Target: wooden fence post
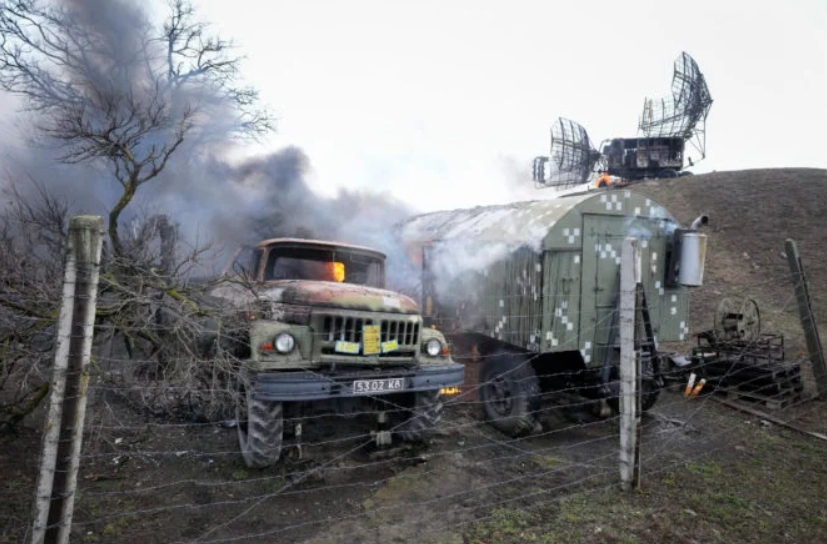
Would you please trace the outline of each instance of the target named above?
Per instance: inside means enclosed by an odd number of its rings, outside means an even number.
[[[621,487],[624,491],[630,491],[640,486],[640,457],[639,444],[640,422],[639,387],[640,376],[639,361],[635,348],[635,323],[638,285],[640,281],[641,259],[639,241],[635,238],[625,238],[621,258],[620,297],[620,397],[619,401],[620,415],[620,465]]]
[[[57,325],[57,340],[51,387],[50,404],[44,431],[42,452],[33,513],[33,523],[30,544],[52,543],[67,544],[69,538],[85,416],[88,381],[88,367],[92,344],[104,220],[98,216],[76,216],[70,220],[64,276],[63,295]]]
[[[827,400],[827,365],[825,361],[824,354],[813,311],[808,286],[795,240],[786,239],[785,248],[791,272],[791,278],[795,288],[801,321],[816,382],[819,396],[823,400]]]

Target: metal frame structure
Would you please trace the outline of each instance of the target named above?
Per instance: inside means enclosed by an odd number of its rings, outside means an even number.
[[[558,118],[551,127],[551,140],[550,157],[536,157],[534,164],[534,179],[537,187],[553,187],[562,189],[586,183],[597,162],[602,158],[599,151],[595,149],[584,127],[574,121],[563,118]],[[544,167],[545,163],[551,163],[547,176]]]
[[[629,182],[651,177],[674,177],[679,175],[687,158],[686,147],[687,142],[700,153],[700,159],[705,157],[706,138],[705,123],[712,103],[712,99],[704,77],[694,59],[685,51],[675,60],[670,97],[656,99],[646,98],[639,122],[640,138],[616,138],[605,141],[600,150],[595,149],[584,127],[570,119],[559,118],[552,123],[550,156],[535,157],[533,165],[533,179],[537,187],[563,189],[587,183],[595,172],[605,172]],[[688,157],[689,167],[694,165],[692,158]]]
[[[704,77],[695,60],[685,51],[675,60],[671,89],[671,97],[654,99],[650,98],[645,99],[643,110],[639,122],[639,129],[646,137],[679,137],[690,143],[700,153],[701,158],[705,157],[705,124],[708,113],[713,101]]]

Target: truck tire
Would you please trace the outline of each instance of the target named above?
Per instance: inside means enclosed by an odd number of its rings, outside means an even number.
[[[511,436],[518,436],[532,432],[537,425],[537,414],[540,404],[540,393],[539,382],[533,369],[524,355],[504,354],[488,358],[482,364],[480,394],[486,419],[494,427]]]
[[[244,392],[244,402],[237,406],[237,425],[240,449],[246,466],[250,468],[265,468],[276,463],[280,456],[282,448],[283,430],[283,406],[281,402],[262,401],[255,399],[250,388],[246,388]]]
[[[411,442],[424,442],[432,436],[441,419],[444,406],[442,398],[438,390],[415,392],[414,407],[410,410],[408,419],[400,426],[397,432],[404,441]]]

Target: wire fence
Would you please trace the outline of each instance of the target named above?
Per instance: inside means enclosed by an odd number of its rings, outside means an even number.
[[[145,372],[158,366],[158,357],[117,346],[125,337],[146,329],[121,327],[117,335],[107,326],[95,327],[96,342],[89,367],[80,371],[88,382],[88,402],[70,538],[78,542],[162,542],[179,544],[233,542],[473,542],[480,529],[496,525],[505,511],[542,527],[544,515],[566,501],[616,492],[619,480],[619,415],[582,385],[582,370],[560,372],[540,361],[541,354],[525,354],[502,375],[513,374],[512,386],[528,392],[527,384],[547,380],[563,385],[539,391],[522,415],[537,424],[514,437],[499,431],[481,390],[496,385],[494,379],[465,385],[460,396],[444,397],[434,433],[425,441],[405,442],[399,432],[413,414],[410,394],[365,395],[359,407],[344,410],[333,402],[326,413],[284,413],[285,445],[278,463],[261,470],[247,468],[239,451],[239,429],[246,425],[246,414],[232,409],[239,400],[232,381],[222,375],[222,357],[197,362],[203,368],[216,368],[200,377]],[[763,349],[758,338],[727,354],[728,368],[711,378],[697,397],[684,394],[690,372],[703,376],[704,364],[694,358],[684,367],[664,360],[661,375],[665,385],[656,404],[643,416],[640,428],[640,468],[644,485],[715,459],[749,443],[751,427],[762,426],[754,414],[770,410],[775,425],[806,425],[810,416],[824,414],[821,405],[810,402],[816,392],[810,368],[803,363],[800,388],[774,390],[758,399],[742,394],[765,377],[741,375],[737,364],[748,352]],[[793,290],[785,304],[762,312],[763,329],[772,331],[796,314]],[[788,273],[732,289],[735,295],[775,282],[792,284]],[[191,354],[180,354],[180,360],[165,358],[167,367],[191,367]],[[741,401],[754,415],[745,415],[723,406],[720,401]],[[19,539],[30,519],[1,534]],[[481,365],[503,354],[482,354],[469,364]],[[592,327],[607,327],[610,313]],[[393,437],[392,443],[380,443],[383,431]],[[580,351],[576,340],[569,346],[572,352]],[[692,350],[686,342],[675,350]],[[64,403],[80,398],[69,394]]]

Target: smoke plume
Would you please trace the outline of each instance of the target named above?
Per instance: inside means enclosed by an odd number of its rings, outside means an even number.
[[[309,237],[371,246],[389,254],[389,282],[399,276],[394,269],[403,260],[390,234],[390,225],[413,213],[409,207],[386,194],[367,191],[342,189],[336,197],[328,198],[315,193],[305,180],[312,161],[299,147],[291,147],[239,162],[231,157],[231,151],[238,148],[235,131],[238,124],[238,110],[220,97],[219,88],[190,86],[172,97],[171,108],[182,108],[181,100],[198,106],[197,130],[191,132],[158,177],[139,187],[134,199],[121,216],[120,226],[127,231],[153,215],[166,214],[177,225],[180,239],[191,245],[211,244],[217,251],[216,262],[206,264],[214,270],[223,268],[224,262],[238,247],[271,237],[286,236]],[[163,62],[162,51],[156,49],[152,38],[159,34],[143,4],[126,0],[72,0],[61,5],[68,22],[89,47],[88,63],[82,67],[83,95],[94,95],[94,86],[139,100],[147,90],[147,70],[158,70],[158,62]],[[82,161],[71,165],[60,161],[66,146],[44,136],[40,129],[50,120],[36,115],[19,115],[16,130],[3,132],[0,148],[3,163],[2,188],[13,184],[22,195],[36,198],[35,183],[41,183],[51,195],[68,202],[72,213],[109,214],[123,190],[105,161]],[[0,104],[7,118],[26,104],[5,97]],[[140,146],[162,146],[167,133],[147,134]],[[73,74],[61,74],[70,82]]]

